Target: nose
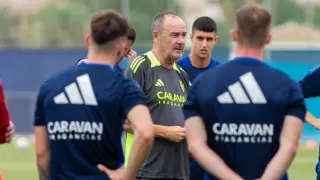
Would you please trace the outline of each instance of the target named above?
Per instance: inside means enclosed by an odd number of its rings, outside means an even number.
[[[207,45],[207,40],[205,39],[203,40],[201,45],[203,46],[201,47],[206,47]]]
[[[179,36],[177,43],[180,44],[185,44],[185,38],[186,40],[185,36]]]

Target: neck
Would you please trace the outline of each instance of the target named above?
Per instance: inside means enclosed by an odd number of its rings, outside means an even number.
[[[209,66],[211,61],[211,54],[206,58],[200,58],[197,56],[191,51],[191,54],[190,52],[189,56],[192,66],[199,68],[205,68]]]
[[[93,52],[89,50],[86,62],[88,63],[101,64],[108,65],[112,67],[113,69],[116,65],[116,56],[112,54],[102,53]]]
[[[159,49],[154,46],[152,49],[152,52],[153,54],[160,63],[164,68],[171,69],[173,68],[174,62],[173,62],[169,59],[163,56],[163,54]]]
[[[264,51],[263,47],[259,48],[256,48],[248,47],[237,44],[236,47],[236,57],[247,57],[257,59],[261,61],[263,61],[264,55]]]

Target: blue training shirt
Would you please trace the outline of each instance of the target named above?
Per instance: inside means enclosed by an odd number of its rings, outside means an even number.
[[[299,83],[301,87],[305,98],[318,97],[320,96],[320,65],[318,65],[318,66],[312,69]],[[316,173],[319,174],[320,172],[320,156],[319,154],[318,161],[318,162],[316,166]],[[320,150],[320,147],[319,148]]]
[[[316,97],[320,96],[320,65],[311,70],[299,83],[302,89],[305,98]]]
[[[50,78],[41,86],[36,105],[35,118],[34,126],[45,126],[48,132],[50,149],[50,175],[51,180],[63,180],[70,179],[85,180],[89,179],[98,180],[109,180],[105,173],[98,171],[97,164],[103,164],[112,169],[116,169],[122,166],[124,159],[121,142],[121,138],[124,120],[131,109],[136,105],[145,103],[145,97],[136,82],[125,77],[107,65],[82,63],[79,65],[68,69]]]
[[[189,78],[189,79],[192,83],[194,79],[200,74],[208,70],[209,69],[213,68],[220,64],[219,62],[211,58],[209,66],[204,68],[199,68],[192,66],[191,60],[190,60],[189,56],[186,56],[177,61],[177,64],[184,69],[184,71],[188,74]]]
[[[184,110],[185,118],[187,119],[193,116],[201,116],[204,121],[206,132],[208,138],[207,142],[209,147],[215,151],[224,161],[228,166],[245,179],[257,179],[261,177],[265,169],[278,150],[281,130],[283,125],[285,116],[289,115],[297,117],[304,121],[306,110],[302,92],[299,86],[296,82],[280,71],[268,66],[256,59],[242,57],[244,58],[237,58],[204,73],[195,80],[189,93],[187,101],[184,106]],[[288,179],[286,173],[282,179]],[[211,176],[211,180],[217,179]]]
[[[209,67],[199,68],[193,66],[189,57],[190,56],[186,56],[177,61],[177,63],[178,65],[183,68],[183,69],[188,75],[191,82],[193,82],[196,77],[202,73],[206,71],[215,67],[220,64],[220,63],[211,58],[210,60]],[[208,175],[202,167],[190,156],[190,180],[208,180]]]

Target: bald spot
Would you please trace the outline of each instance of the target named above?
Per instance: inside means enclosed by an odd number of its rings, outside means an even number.
[[[186,30],[186,25],[184,21],[184,20],[177,16],[167,15],[166,16],[164,19],[162,28],[162,32],[167,32],[172,33],[170,32],[175,32],[179,33],[187,31]]]

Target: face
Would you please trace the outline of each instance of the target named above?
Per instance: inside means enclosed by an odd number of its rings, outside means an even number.
[[[121,40],[121,42],[120,40],[116,46],[117,63],[118,64],[120,63],[124,56],[126,56],[126,55],[128,52],[128,40]]]
[[[154,33],[154,39],[158,44],[159,48],[161,52],[165,57],[167,59],[171,61],[175,61],[180,58],[183,54],[185,45],[186,35],[186,27],[185,23],[181,18],[177,17],[175,17],[167,16],[164,21],[163,27],[161,31],[162,32],[158,32]]]
[[[207,32],[195,30],[193,30],[193,31],[190,35],[190,36],[192,43],[192,50],[196,55],[198,57],[201,59],[210,58],[212,50],[216,44],[216,42],[218,38],[215,33],[216,32]]]
[[[125,48],[125,54],[128,54],[132,48],[133,42],[132,40],[127,40]]]

